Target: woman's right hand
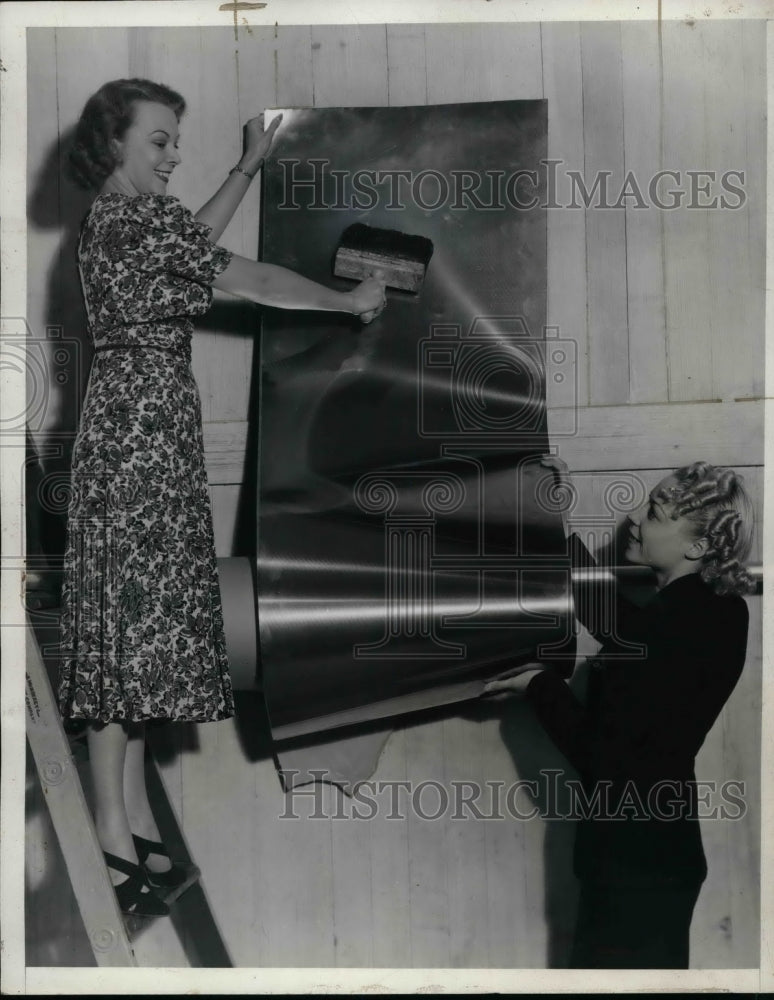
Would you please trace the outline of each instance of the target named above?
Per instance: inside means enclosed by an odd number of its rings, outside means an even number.
[[[373,275],[360,283],[351,293],[351,312],[359,316],[361,322],[368,323],[381,313],[386,304],[385,283],[379,275]]]

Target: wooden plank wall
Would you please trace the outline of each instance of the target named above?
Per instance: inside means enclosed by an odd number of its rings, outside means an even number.
[[[83,204],[59,178],[62,141],[89,93],[107,79],[141,74],[178,88],[189,100],[175,193],[195,209],[238,157],[240,122],[267,107],[411,104],[545,98],[549,101],[549,157],[563,160],[557,195],[566,202],[571,193],[566,171],[610,170],[613,191],[631,169],[644,185],[656,170],[744,169],[747,203],[736,211],[578,208],[548,211],[548,323],[577,344],[577,432],[566,437],[566,401],[549,385],[549,423],[560,453],[575,471],[582,509],[597,510],[609,471],[635,471],[650,484],[667,468],[702,457],[744,470],[761,509],[764,250],[765,28],[758,22],[689,23],[653,23],[305,27],[30,31],[29,171],[35,199],[29,232],[29,322],[39,336],[51,322],[76,332],[83,324],[70,254]],[[571,833],[563,823],[420,818],[311,819],[312,797],[297,799],[298,820],[287,820],[258,700],[243,694],[235,721],[176,732],[159,745],[164,777],[205,878],[211,904],[237,964],[244,966],[469,966],[538,967],[566,962],[575,887],[569,868]],[[692,958],[697,967],[749,967],[758,965],[760,599],[752,598],[750,647],[745,675],[699,757],[699,777],[746,780],[748,812],[740,822],[704,825],[710,872],[693,921]],[[375,780],[417,782],[514,781],[563,762],[523,706],[514,702],[505,708],[471,704],[455,714],[402,722],[382,754]],[[257,314],[220,296],[195,338],[194,367],[201,390],[219,556],[244,553],[245,529],[242,496]],[[89,963],[36,783],[29,782],[29,964]],[[252,257],[257,250],[257,188],[223,236],[223,245]],[[186,962],[172,935],[162,930],[141,944],[141,962],[170,965]],[[335,788],[318,790],[324,813],[351,808]],[[74,423],[71,401],[61,398],[57,427]]]

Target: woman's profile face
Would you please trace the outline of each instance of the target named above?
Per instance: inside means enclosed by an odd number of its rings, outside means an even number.
[[[172,171],[182,161],[177,148],[179,133],[177,117],[171,108],[157,102],[139,101],[134,104],[134,120],[120,140],[116,140],[119,162],[111,176],[123,190],[138,194],[165,194]]]
[[[629,539],[625,554],[629,562],[649,566],[655,570],[668,572],[680,565],[695,540],[690,521],[684,515],[672,520],[671,515],[674,511],[673,504],[659,497],[660,490],[676,486],[677,480],[673,474],[661,480],[651,492],[647,503],[629,515]]]

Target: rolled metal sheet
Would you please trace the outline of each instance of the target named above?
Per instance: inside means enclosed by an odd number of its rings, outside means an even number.
[[[254,585],[256,570],[254,562],[248,558],[229,557],[218,559],[226,638],[231,676],[235,690],[255,690],[259,679],[256,603],[257,595]],[[583,586],[623,584],[645,590],[654,586],[654,577],[648,567],[636,565],[605,567],[573,568],[571,574],[573,590]],[[35,607],[56,607],[56,592],[39,584],[27,588],[28,602],[35,601]],[[756,584],[756,595],[762,594],[763,567],[759,563],[746,567]],[[42,578],[41,573],[33,576],[33,585]]]
[[[238,690],[251,690],[256,688],[258,665],[258,649],[255,578],[255,563],[246,557],[218,558],[218,572],[223,612],[224,626],[230,673],[234,688]]]
[[[545,413],[546,216],[541,208],[480,211],[445,205],[431,211],[411,198],[414,177],[442,176],[451,191],[459,172],[537,172],[547,149],[544,101],[420,107],[284,111],[275,159],[266,167],[262,256],[336,288],[353,287],[330,272],[340,234],[353,222],[427,237],[435,249],[420,293],[389,292],[387,310],[367,328],[348,315],[266,311],[263,317],[259,476],[258,616],[264,692],[276,740],[476,697],[489,679],[516,663],[539,659],[567,673],[574,659],[569,569],[553,475],[538,462],[549,449]],[[346,180],[364,167],[388,175],[367,212],[350,202]],[[408,176],[402,208],[391,204],[396,169]],[[329,166],[311,170],[309,156]]]

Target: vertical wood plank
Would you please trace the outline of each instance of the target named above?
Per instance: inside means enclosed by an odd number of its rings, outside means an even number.
[[[750,280],[748,244],[749,210],[743,206],[738,209],[718,208],[707,211],[709,240],[709,297],[712,323],[710,331],[715,395],[726,400],[746,395],[756,380],[756,373],[761,369],[764,350],[763,327],[754,299],[761,297],[761,290],[753,287]],[[704,42],[705,98],[709,112],[707,118],[707,159],[704,169],[711,171],[716,183],[709,183],[712,198],[702,198],[703,203],[726,195],[719,182],[725,171],[737,170],[747,160],[749,171],[759,171],[760,163],[748,161],[748,138],[744,113],[740,105],[746,98],[742,21],[728,24],[710,23],[702,26]]]
[[[587,309],[589,348],[589,402],[596,405],[629,402],[629,369],[626,276],[626,223],[624,214],[619,210],[596,207],[594,198],[586,212],[587,271]],[[585,23],[580,27],[583,79],[584,177],[586,190],[591,191],[597,180],[606,176],[610,200],[614,201],[623,182],[623,101],[620,24]]]
[[[744,210],[748,221],[748,235],[746,243],[747,273],[751,292],[746,304],[748,321],[753,345],[760,344],[765,335],[765,297],[762,291],[765,287],[766,164],[766,24],[761,21],[744,21],[743,26],[744,111],[747,153],[744,164],[747,199]],[[763,395],[764,366],[760,363],[754,372],[752,384],[743,391],[753,396]]]
[[[660,63],[657,25],[652,22],[621,23],[624,117],[624,162],[626,177],[633,177],[633,185],[625,190],[634,192],[635,198],[626,198],[625,223],[627,278],[630,403],[667,401],[668,396],[666,352],[666,310],[662,245],[662,212],[651,203],[649,191],[651,180],[662,167],[660,160],[661,123],[660,94]]]
[[[199,30],[197,78],[195,86],[197,151],[188,157],[190,170],[195,169],[196,195],[192,194],[191,206],[195,211],[217,189],[241,154],[243,113],[240,107],[237,71],[238,63],[237,41],[231,29],[207,27]],[[218,294],[215,307],[195,335],[193,368],[201,394],[203,420],[244,420],[248,413],[253,344],[258,327],[256,311],[229,296]],[[238,213],[218,242],[237,253],[246,254],[245,235]],[[258,184],[252,184],[243,201],[253,203],[255,212],[259,198]],[[178,59],[190,61],[190,54],[181,47],[175,50],[175,68]],[[255,257],[255,242],[253,238],[250,255]]]
[[[732,881],[735,877],[730,870],[728,824],[722,820],[707,819],[701,821],[701,832],[708,868],[708,873],[695,909],[691,930],[692,962],[701,954],[703,966],[713,968],[728,968],[734,966],[731,929],[731,895]],[[697,758],[696,765],[696,780],[722,783],[726,777],[724,754],[724,711],[708,735]],[[717,801],[717,796],[712,796],[713,803]]]
[[[493,100],[526,99],[543,98],[540,24],[439,24],[426,26],[427,101],[431,104]]]
[[[44,338],[48,309],[52,304],[47,293],[47,276],[56,259],[61,238],[60,189],[64,181],[59,173],[60,165],[58,146],[59,129],[57,92],[58,88],[56,31],[48,29],[27,29],[28,84],[27,91],[27,178],[29,197],[27,248],[30,265],[27,277],[27,320],[36,337]],[[73,335],[73,330],[68,330],[65,335]]]
[[[283,26],[275,30],[275,83],[277,106],[282,107],[310,107],[314,105],[314,82],[312,70],[312,35],[310,27]]]
[[[432,783],[443,784],[445,773],[445,749],[442,738],[442,729],[436,722],[414,724],[405,730],[406,750],[406,777],[413,791],[409,805],[407,822],[409,858],[410,898],[411,967],[449,967],[451,958],[450,939],[450,903],[447,882],[448,859],[443,846],[443,829],[438,820],[424,819],[436,811],[439,805],[439,794]]]
[[[759,964],[761,871],[760,867],[761,777],[762,617],[762,598],[758,596],[747,597],[750,621],[746,663],[738,684],[724,710],[723,723],[725,777],[735,782],[744,782],[744,814],[737,819],[727,821],[727,839],[731,877],[729,913],[732,955],[737,967],[755,967]],[[762,537],[763,467],[740,469],[755,508],[757,528],[750,562],[757,563],[762,560]]]
[[[314,84],[314,107],[384,106],[387,102],[387,43],[385,26],[313,26],[312,31],[312,64]]]
[[[391,794],[390,789],[385,789],[376,796],[379,809],[378,814],[368,822],[370,835],[371,863],[371,876],[373,963],[375,967],[410,967],[412,951],[410,905],[411,894],[408,825],[406,820],[390,818]],[[407,745],[405,729],[399,728],[391,735],[382,753],[373,781],[388,783],[406,782],[407,778]]]
[[[544,23],[541,28],[544,95],[548,102],[548,159],[561,161],[556,168],[556,204],[563,206],[570,204],[571,190],[567,171],[573,170],[582,174],[584,170],[583,99],[579,25],[575,23]],[[547,210],[548,241],[547,278],[547,325],[558,328],[560,337],[573,340],[577,348],[576,391],[578,405],[585,406],[589,400],[588,373],[588,338],[586,296],[586,220],[584,210],[561,207]],[[550,380],[546,390],[548,407],[553,404],[552,393],[553,385]]]
[[[762,599],[756,596],[747,599],[750,616],[750,626],[747,660],[740,680],[726,707],[724,722],[724,749],[727,779],[744,783],[744,815],[728,822],[729,867],[732,873],[730,912],[733,955],[736,966],[755,968],[760,964],[760,901],[761,759]]]
[[[445,785],[449,798],[449,808],[442,819],[436,822],[444,828],[444,848],[447,858],[447,884],[450,920],[450,963],[452,967],[477,968],[485,965],[488,958],[488,913],[487,880],[482,876],[486,868],[486,833],[484,824],[462,804],[462,794],[468,797],[481,788],[488,769],[482,757],[483,734],[476,706],[471,706],[471,717],[450,717],[441,722],[445,761]]]
[[[332,824],[337,800],[341,793],[336,787],[324,783],[319,786],[321,810],[326,818],[314,818],[311,810],[306,813],[307,818],[291,835],[298,834],[295,851],[290,843],[284,855],[287,888],[293,903],[296,925],[304,958],[301,964],[325,966],[335,966],[336,960],[335,922],[336,922]],[[304,866],[299,866],[295,876],[287,870],[299,856],[304,858]],[[289,958],[294,949],[287,949],[284,954]],[[301,905],[307,911],[302,915],[298,914]]]
[[[684,198],[682,207],[666,210],[663,217],[665,248],[669,401],[683,401],[714,398],[714,365],[710,332],[712,319],[709,280],[709,236],[707,210],[686,208]],[[664,165],[684,178],[685,172],[707,162],[706,120],[709,109],[705,106],[703,25],[698,23],[665,22],[662,27],[664,108],[668,109],[664,123]],[[682,191],[682,185],[666,178],[662,185],[662,197],[669,204],[669,190]]]
[[[280,876],[284,898],[271,917],[276,924],[271,955],[279,966],[334,966],[336,962],[334,935],[334,899],[331,818],[339,792],[329,785],[321,784],[317,788],[321,812],[325,818],[313,818],[314,800],[308,795],[298,810],[302,818],[300,822],[282,820],[283,845],[281,871],[274,873]]]
[[[425,48],[425,26],[408,24],[387,24],[388,100],[390,106],[424,105],[428,103],[427,74]]]
[[[373,967],[373,944],[372,921],[374,909],[372,895],[371,844],[368,821],[353,818],[353,801],[338,789],[333,789],[337,810],[331,824],[333,887],[333,924],[335,963],[337,967]]]
[[[277,105],[275,58],[277,46],[276,29],[265,27],[239,30],[236,47],[237,118],[240,128],[250,119]],[[256,180],[245,197],[232,224],[239,233],[240,253],[252,259],[257,259],[260,215],[259,180]],[[253,323],[257,334],[257,315],[253,314]],[[252,355],[252,338],[250,338],[250,359]]]
[[[289,939],[296,933],[297,924],[305,917],[305,898],[300,899],[300,910],[292,910],[288,918],[289,903],[286,870],[288,858],[296,844],[297,833],[293,828],[302,823],[302,819],[283,818],[284,814],[302,816],[303,799],[287,800],[282,790],[273,758],[269,757],[248,764],[252,771],[254,785],[253,812],[247,816],[255,831],[253,842],[253,871],[256,908],[253,914],[252,943],[249,951],[245,940],[241,950],[234,951],[234,960],[250,966],[281,966],[280,953],[293,965],[298,964],[298,958],[291,955],[292,943]],[[303,851],[291,861],[298,870],[307,865]],[[283,919],[291,922],[283,927]]]
[[[129,57],[129,29],[110,29],[107,33],[104,29],[86,28],[57,28],[56,33],[56,62],[60,129],[64,129],[75,124],[88,97],[107,81],[120,78],[127,72]]]
[[[484,821],[485,857],[483,874],[487,890],[486,930],[488,949],[486,966],[498,968],[527,967],[539,963],[545,952],[529,954],[528,941],[531,937],[528,928],[531,920],[541,919],[527,910],[525,885],[527,865],[535,864],[541,867],[539,859],[528,857],[525,848],[525,824],[507,813],[507,791],[518,778],[514,763],[505,745],[503,735],[504,718],[509,709],[503,708],[481,721],[482,743],[486,757],[486,779],[490,784],[496,818]],[[519,795],[518,804],[520,809],[523,797]]]

